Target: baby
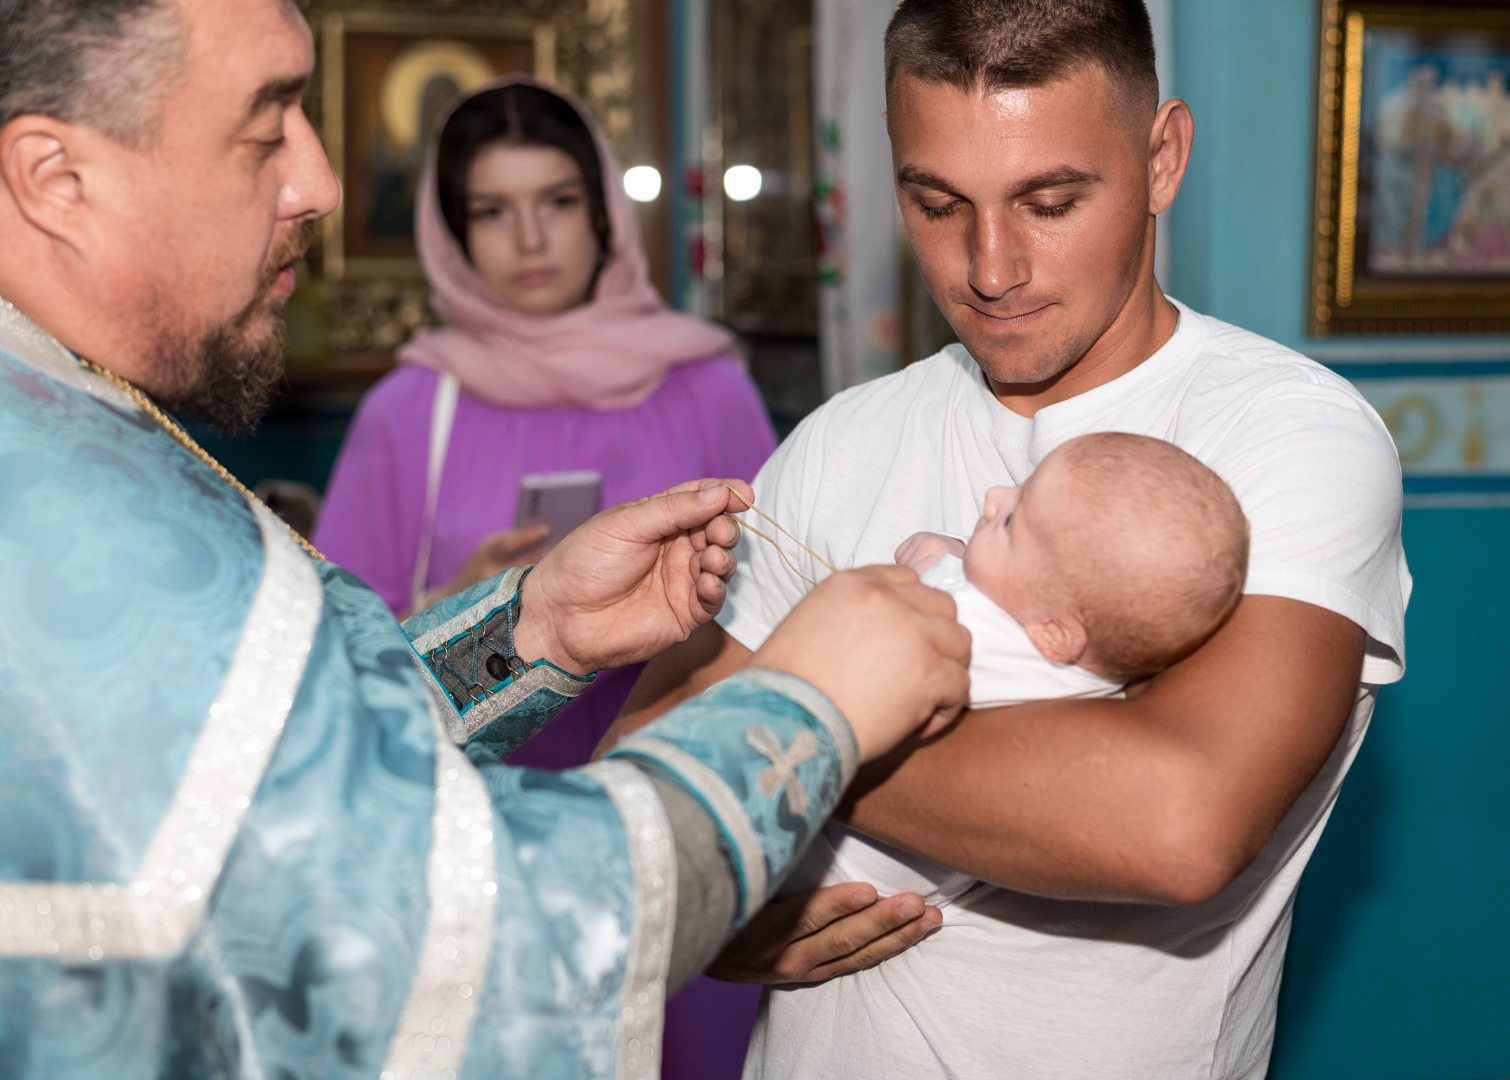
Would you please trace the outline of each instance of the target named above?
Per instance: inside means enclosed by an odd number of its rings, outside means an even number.
[[[1127,683],[1150,677],[1190,654],[1216,632],[1238,605],[1246,574],[1249,540],[1247,520],[1229,487],[1212,470],[1170,443],[1135,434],[1103,433],[1077,437],[1051,452],[1022,487],[994,487],[985,494],[984,513],[968,542],[936,533],[917,533],[899,545],[895,560],[920,572],[924,583],[952,594],[960,620],[972,633],[971,706],[978,707],[1056,698],[1117,696]],[[935,907],[950,902],[976,883],[973,878],[830,823],[786,888],[795,892],[852,880],[871,881],[883,895],[914,891]]]

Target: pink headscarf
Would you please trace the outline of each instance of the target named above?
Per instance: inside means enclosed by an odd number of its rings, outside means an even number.
[[[420,258],[432,287],[432,306],[446,324],[440,329],[417,331],[398,352],[399,360],[454,374],[469,393],[492,404],[519,409],[579,405],[607,411],[637,405],[651,396],[674,366],[729,352],[734,341],[729,333],[709,323],[668,309],[651,284],[633,207],[623,190],[621,169],[594,118],[576,98],[524,75],[511,74],[492,81],[452,102],[435,126],[417,198],[416,233]],[[531,315],[505,308],[481,278],[441,215],[436,176],[438,138],[456,107],[477,94],[518,83],[547,89],[572,105],[591,132],[599,155],[611,233],[611,249],[590,302],[556,315]]]

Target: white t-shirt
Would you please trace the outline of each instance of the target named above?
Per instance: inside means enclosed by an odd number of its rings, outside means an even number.
[[[1120,694],[1123,685],[1074,665],[1049,660],[1035,648],[1021,624],[968,580],[960,557],[945,554],[921,576],[922,583],[949,593],[956,602],[956,617],[972,634],[970,705],[988,707],[1045,699],[1105,697]],[[783,896],[850,881],[865,881],[874,884],[882,897],[911,891],[920,895],[927,904],[943,908],[978,884],[977,879],[916,854],[904,852],[830,820],[781,890]]]
[[[920,529],[966,535],[977,519],[986,489],[1007,479],[1020,485],[1049,451],[1082,433],[1119,430],[1167,439],[1212,467],[1235,491],[1253,530],[1247,593],[1287,597],[1338,612],[1366,630],[1369,641],[1355,708],[1339,743],[1253,863],[1213,901],[1193,906],[1053,900],[1001,888],[974,889],[950,906],[941,929],[917,947],[874,968],[814,986],[768,993],[744,1071],[748,1078],[988,1077],[1257,1078],[1266,1070],[1294,891],[1366,729],[1378,685],[1398,680],[1404,669],[1404,613],[1411,585],[1400,541],[1401,482],[1395,447],[1377,414],[1346,381],[1290,349],[1182,307],[1177,332],[1156,354],[1119,379],[1023,418],[999,404],[960,345],[835,398],[801,424],[759,473],[754,486],[761,506],[838,567],[888,562],[899,542]],[[745,539],[721,624],[743,645],[756,648],[808,587],[763,544]],[[804,552],[793,556],[812,578],[823,573]]]

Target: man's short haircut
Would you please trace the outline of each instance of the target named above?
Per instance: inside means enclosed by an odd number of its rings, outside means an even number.
[[[1153,675],[1195,651],[1219,629],[1238,605],[1246,579],[1250,539],[1248,522],[1232,490],[1215,472],[1187,452],[1164,440],[1124,433],[1099,433],[1075,438],[1053,452],[1068,469],[1074,520],[1061,523],[1063,541],[1056,540],[1054,557],[1070,602],[1084,624],[1096,659],[1114,677],[1131,680]]]
[[[0,129],[21,115],[38,114],[96,129],[128,147],[151,145],[159,135],[157,119],[161,100],[184,70],[185,36],[174,0],[0,0]]]
[[[988,93],[1046,85],[1092,63],[1100,65],[1128,104],[1151,115],[1158,107],[1159,93],[1152,28],[1143,0],[903,0],[893,15],[885,35],[885,75],[888,100],[898,77],[905,74],[929,83]]]

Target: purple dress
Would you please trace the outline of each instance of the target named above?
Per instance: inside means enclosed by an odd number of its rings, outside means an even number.
[[[460,394],[439,492],[427,589],[454,578],[483,536],[512,527],[521,476],[536,473],[596,468],[603,476],[603,506],[657,493],[683,481],[712,476],[752,480],[777,443],[755,383],[733,359],[722,357],[675,367],[649,400],[630,408],[605,412],[588,408],[508,409]],[[362,578],[397,614],[408,608],[410,581],[420,539],[431,413],[438,376],[433,370],[405,363],[383,378],[363,400],[348,432],[327,490],[313,542],[330,560]],[[759,998],[759,987],[721,983],[702,976],[668,1004],[662,1076],[668,1080],[737,1080]],[[594,684],[509,760],[512,764],[558,769],[584,765],[622,705],[640,671],[640,665],[601,673]]]

